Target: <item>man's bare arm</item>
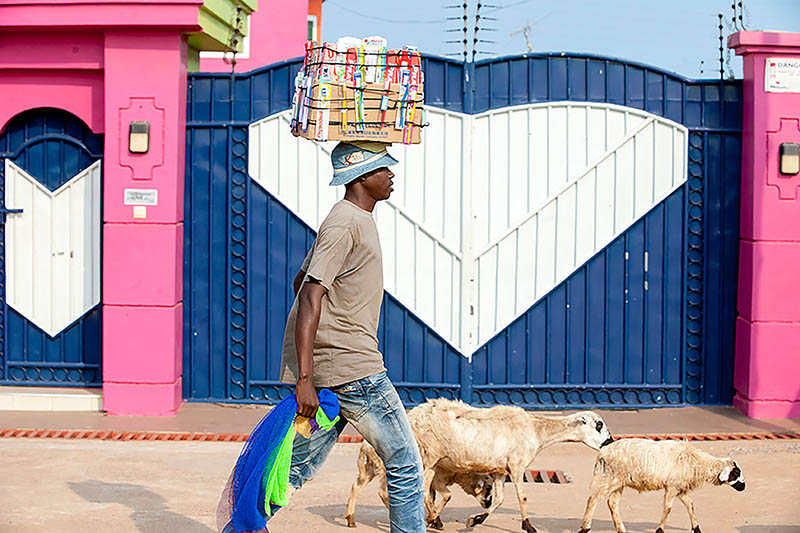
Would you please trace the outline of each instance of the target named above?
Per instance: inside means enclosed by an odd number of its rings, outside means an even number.
[[[319,323],[321,311],[321,302],[327,291],[323,286],[313,280],[304,284],[297,297],[297,312],[295,332],[295,343],[297,352],[298,368],[298,375],[296,391],[298,405],[297,414],[310,418],[314,417],[319,404],[314,381],[313,350],[314,341]]]
[[[307,272],[300,270],[293,281],[293,285],[294,295],[297,296],[301,286]]]

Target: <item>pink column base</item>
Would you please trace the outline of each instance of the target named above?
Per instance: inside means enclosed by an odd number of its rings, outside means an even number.
[[[778,418],[793,418],[800,417],[800,401],[768,400],[752,400],[737,392],[733,400],[733,405],[741,412],[745,415],[751,418],[763,419]]]
[[[173,383],[167,384],[144,384],[103,382],[103,409],[110,415],[160,416],[175,416],[181,403],[182,381],[180,377]]]

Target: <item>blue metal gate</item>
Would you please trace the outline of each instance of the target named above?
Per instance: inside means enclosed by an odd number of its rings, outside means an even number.
[[[52,337],[6,303],[7,290],[12,281],[7,278],[6,230],[8,211],[18,206],[4,205],[0,212],[0,282],[0,385],[98,386],[102,385],[101,358],[102,331],[100,306],[96,305]],[[66,183],[77,174],[102,158],[103,136],[95,134],[79,119],[70,113],[56,109],[42,108],[27,111],[13,118],[0,135],[0,201],[6,197],[6,160],[10,161],[52,192]]]
[[[727,404],[731,402],[738,238],[741,90],[740,81],[691,80],[643,65],[592,55],[542,55],[508,57],[468,64],[436,57],[424,57],[426,105],[469,114],[534,102],[605,102],[662,116],[688,128],[688,179],[684,184],[472,354],[471,361],[388,293],[384,300],[379,339],[389,373],[408,406],[433,396],[459,397],[473,404],[509,403],[528,407],[643,406],[694,404]],[[302,63],[290,60],[243,75],[192,74],[189,80],[185,219],[184,397],[191,400],[274,402],[292,391],[277,380],[285,319],[291,302],[291,282],[314,236],[312,230],[284,205],[248,177],[248,125],[290,107],[293,77]]]

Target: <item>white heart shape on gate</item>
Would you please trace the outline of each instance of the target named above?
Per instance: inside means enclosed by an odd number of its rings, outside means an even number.
[[[81,171],[56,190],[51,192],[23,169],[6,158],[5,169],[5,204],[8,209],[22,209],[22,213],[8,213],[5,227],[6,303],[53,338],[100,302],[101,159]]]
[[[401,162],[394,168],[396,191],[390,200],[379,203],[375,213],[384,256],[385,288],[406,307],[467,356],[521,314],[686,181],[687,129],[681,125],[643,111],[604,103],[554,102],[498,109],[472,116],[426,106],[426,127],[421,145],[394,145],[390,150]],[[327,185],[333,170],[329,157],[335,143],[316,143],[293,137],[289,131],[290,110],[266,118],[250,126],[249,175],[315,230],[344,191]]]

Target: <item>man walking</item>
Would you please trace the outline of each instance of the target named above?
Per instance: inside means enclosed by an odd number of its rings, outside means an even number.
[[[345,185],[345,198],[334,206],[320,227],[317,237],[294,281],[296,297],[287,321],[284,340],[281,381],[296,384],[299,415],[312,418],[318,407],[317,388],[329,388],[338,396],[341,418],[332,431],[316,431],[309,440],[299,437],[295,438],[289,482],[296,490],[312,478],[331,450],[347,422],[351,423],[374,448],[383,461],[387,472],[391,533],[421,533],[425,531],[422,465],[417,445],[400,398],[387,376],[382,355],[378,350],[377,330],[383,294],[382,256],[377,229],[372,213],[377,202],[390,197],[394,175],[387,167],[399,162],[387,152],[384,144],[355,142],[338,144],[331,154],[334,172],[331,185]]]

